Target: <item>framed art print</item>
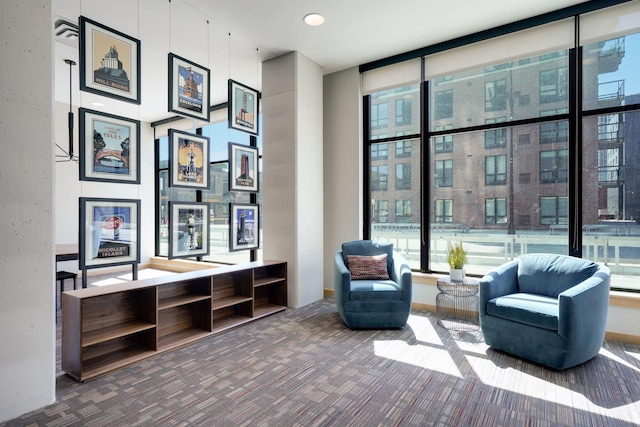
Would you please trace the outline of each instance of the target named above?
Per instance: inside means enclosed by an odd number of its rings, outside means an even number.
[[[228,98],[230,105],[228,109],[228,117],[229,127],[241,131],[253,134],[258,136],[259,102],[259,92],[233,80],[228,79]]]
[[[169,202],[169,259],[202,256],[209,255],[209,207],[207,203],[189,202]]]
[[[79,245],[79,259],[80,269],[86,269],[125,264],[137,264],[140,260],[140,200],[124,199],[90,198],[80,198]]]
[[[140,67],[141,62],[140,41],[127,35],[98,23],[84,16],[80,16],[80,51],[79,55],[80,71],[80,89],[86,91],[137,104],[141,104]]]
[[[178,187],[198,189],[208,189],[209,185],[209,137],[193,134],[186,132],[173,129],[169,129],[169,173],[170,177],[169,184],[170,187]]]
[[[255,249],[259,248],[259,232],[260,228],[259,205],[255,204],[234,204],[232,203],[229,210],[230,214],[229,246],[230,251],[235,251]]]
[[[229,142],[229,191],[235,191],[258,192],[258,149],[254,147],[233,143]]]
[[[169,53],[169,102],[168,111],[177,113],[181,115],[203,120],[209,121],[210,117],[209,105],[210,93],[210,70],[176,55]]]
[[[80,135],[80,180],[127,183],[140,184],[140,121],[82,108],[79,111]]]

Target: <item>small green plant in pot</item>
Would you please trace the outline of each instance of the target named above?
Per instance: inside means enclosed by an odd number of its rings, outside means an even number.
[[[452,245],[449,243],[447,251],[447,261],[450,267],[450,277],[452,281],[464,281],[464,266],[466,262],[467,254],[467,250],[463,249],[462,241],[457,244]]]

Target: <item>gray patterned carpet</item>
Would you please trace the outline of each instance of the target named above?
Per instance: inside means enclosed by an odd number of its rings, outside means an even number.
[[[416,426],[640,426],[640,346],[607,341],[598,356],[584,365],[561,372],[552,371],[493,350],[483,344],[480,333],[453,333],[438,326],[433,313],[415,311],[404,330],[351,331],[342,324],[332,300],[328,299],[299,309],[292,309],[186,347],[150,359],[87,383],[79,383],[60,373],[57,379],[57,403],[1,425],[13,426]]]

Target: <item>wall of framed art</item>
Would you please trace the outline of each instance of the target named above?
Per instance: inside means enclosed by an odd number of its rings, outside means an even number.
[[[142,2],[135,4],[122,0],[114,0],[107,9],[96,3],[59,2],[55,7],[55,15],[84,26],[86,36],[82,42],[82,62],[79,38],[75,45],[55,37],[55,109],[54,118],[56,154],[64,155],[69,144],[67,115],[69,111],[75,113],[74,134],[75,158],[71,161],[56,163],[55,191],[56,195],[55,243],[79,243],[79,197],[98,197],[140,200],[142,217],[140,225],[141,234],[140,261],[144,265],[155,253],[153,242],[157,230],[152,211],[155,204],[154,171],[154,140],[172,129],[194,135],[197,128],[207,125],[220,112],[204,107],[228,102],[229,79],[233,79],[257,93],[261,86],[260,65],[267,52],[259,52],[256,45],[221,25],[209,25],[211,19],[183,2]],[[198,186],[197,182],[182,182],[184,191],[205,191],[210,184]],[[188,96],[184,91],[192,75],[193,87],[198,87],[199,96]],[[148,124],[166,118],[178,119],[153,129]],[[69,58],[77,63],[69,80],[69,65],[57,58]],[[161,116],[149,114],[151,104],[160,106],[165,110]],[[73,271],[78,265],[74,262],[64,262],[58,268]],[[227,155],[229,138],[219,141],[219,150]],[[238,201],[249,200],[250,191],[238,190]],[[179,30],[186,22],[189,28],[188,36]],[[227,112],[224,108],[224,116],[215,119],[227,121]],[[157,22],[167,23],[160,32]],[[206,180],[207,170],[202,170],[202,179]],[[94,130],[101,135],[93,139]]]

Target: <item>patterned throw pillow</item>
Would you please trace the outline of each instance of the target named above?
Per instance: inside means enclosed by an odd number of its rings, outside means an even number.
[[[388,280],[389,278],[387,268],[387,254],[380,254],[382,255],[369,256],[351,255],[347,255],[347,261],[352,280],[374,280],[379,279]]]

